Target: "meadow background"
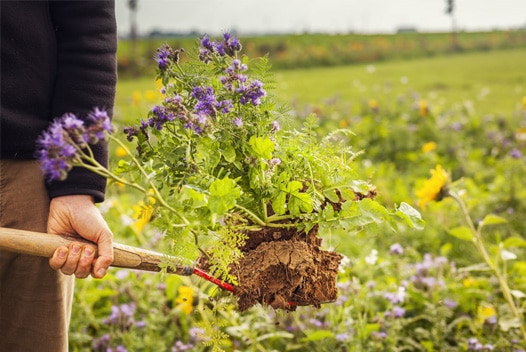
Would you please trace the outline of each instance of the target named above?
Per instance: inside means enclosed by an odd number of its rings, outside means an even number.
[[[422,229],[399,228],[397,232],[380,224],[324,239],[324,245],[346,255],[338,281],[340,296],[337,302],[317,308],[303,307],[290,314],[256,306],[241,314],[217,295],[218,289],[200,279],[113,269],[104,280],[78,280],[70,339],[72,351],[402,351],[521,351],[525,349],[524,313],[526,292],[525,229],[526,192],[524,188],[526,140],[526,30],[472,33],[404,33],[389,35],[282,35],[240,38],[249,57],[268,55],[273,68],[272,94],[290,108],[291,118],[284,128],[298,128],[310,117],[316,119],[321,136],[342,127],[355,133],[347,142],[361,155],[355,160],[355,170],[378,188],[378,200],[390,208],[405,201],[419,210],[427,225]],[[114,122],[118,130],[145,117],[153,105],[161,101],[153,56],[160,43],[190,49],[199,37],[143,39],[135,43],[123,40],[118,44],[119,79]],[[162,251],[168,250],[144,211],[141,197],[116,185],[110,185],[107,201],[100,207],[119,242]],[[458,205],[449,198],[419,208],[416,193],[438,164],[450,173],[453,188],[465,201],[470,218],[481,232],[485,249],[512,293],[514,309],[505,298],[501,283],[466,230],[465,217]],[[117,163],[123,151],[112,146],[112,162]]]

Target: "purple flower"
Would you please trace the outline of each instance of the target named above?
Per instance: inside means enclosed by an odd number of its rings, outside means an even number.
[[[512,158],[516,159],[520,159],[522,156],[522,154],[520,150],[516,148],[514,148],[510,150],[509,154]]]
[[[281,128],[278,122],[276,121],[272,121],[271,124],[271,131],[274,132],[278,132]]]
[[[481,345],[476,337],[471,337],[473,338],[469,338],[467,342],[468,342],[468,350],[477,350],[477,348]]]
[[[192,344],[186,344],[180,340],[177,340],[175,344],[172,349],[172,352],[180,352],[185,351],[189,351],[195,346]]]
[[[443,302],[445,306],[451,309],[454,309],[458,306],[458,302],[455,301],[451,299],[447,298],[443,300]]]
[[[243,125],[243,121],[241,117],[237,117],[237,118],[232,119],[232,123],[237,127],[241,127]]]
[[[108,114],[105,110],[101,110],[95,107],[87,116],[88,126],[86,131],[84,135],[84,140],[89,143],[94,144],[98,143],[99,140],[106,140],[106,134],[111,134],[113,131],[113,127],[110,118]]]
[[[393,313],[393,317],[396,318],[402,318],[405,314],[406,310],[403,308],[398,306],[394,306],[392,311]]]
[[[115,350],[115,352],[126,352],[128,351],[124,346],[120,345],[118,345]]]
[[[404,251],[403,247],[398,243],[396,243],[390,246],[390,248],[389,253],[392,255],[402,255]]]
[[[160,70],[162,71],[166,70],[169,66],[170,62],[170,59],[172,52],[171,48],[167,45],[165,45],[159,48],[158,48],[155,56],[155,60],[157,63]]]
[[[351,339],[351,335],[348,333],[341,333],[336,335],[336,340],[340,342],[344,342],[349,340]]]
[[[105,351],[109,346],[109,345],[111,338],[109,334],[105,334],[100,337],[100,338],[93,340],[93,349],[97,351]]]
[[[255,80],[248,86],[242,85],[236,90],[240,95],[240,102],[244,105],[250,103],[255,106],[260,105],[262,97],[266,96],[266,91],[262,88],[263,84],[260,80]]]
[[[226,34],[225,32],[223,36],[224,40],[224,49],[226,54],[230,56],[235,56],[235,53],[241,50],[242,48],[240,41],[235,37],[231,34],[227,32]]]
[[[118,306],[111,306],[111,313],[109,317],[103,321],[105,324],[112,325],[116,325],[122,328],[128,328],[134,324],[134,318],[133,318],[135,311],[136,307],[134,303],[129,304],[122,304]]]
[[[197,114],[202,114],[211,116],[215,117],[216,113],[215,106],[217,103],[214,91],[212,87],[195,87],[191,93],[192,97],[196,99],[197,102],[194,108]]]
[[[200,42],[201,46],[205,49],[210,50],[208,51],[212,51],[214,50],[214,46],[212,42],[211,42],[209,37],[207,36],[209,35],[204,35]]]
[[[81,143],[80,147],[86,146],[83,140],[84,127],[83,122],[71,114],[65,114],[62,118],[58,118],[53,121],[48,129],[43,132],[36,141],[37,147],[36,156],[39,160],[41,169],[46,176],[48,181],[57,180],[63,180],[67,177],[67,173],[78,159],[78,151],[74,144]]]

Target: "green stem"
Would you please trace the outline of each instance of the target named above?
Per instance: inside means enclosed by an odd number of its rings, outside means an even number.
[[[523,319],[516,305],[505,277],[501,273],[497,266],[492,261],[484,245],[480,228],[476,228],[470,216],[467,208],[463,201],[456,193],[449,191],[448,195],[455,200],[460,207],[465,220],[473,234],[473,241],[479,252],[482,256],[485,262],[490,268],[493,273],[496,277],[498,281],[504,297],[514,316],[520,323],[520,330],[524,341],[526,341],[526,330],[523,323]]]
[[[152,197],[157,200],[160,204],[168,210],[173,213],[181,219],[185,225],[189,225],[189,221],[179,212],[168,204],[162,196],[157,188],[153,183],[153,182],[138,160],[132,155],[126,145],[119,139],[109,135],[109,137],[125,150],[126,154],[129,155],[132,161],[137,167],[142,175],[144,176],[148,183],[148,187],[153,191]],[[145,194],[148,192],[144,192]]]
[[[266,226],[269,225],[258,216],[251,211],[244,207],[240,205],[235,205],[236,208],[239,209],[244,212],[251,217],[253,221],[255,221],[258,225],[262,226]]]

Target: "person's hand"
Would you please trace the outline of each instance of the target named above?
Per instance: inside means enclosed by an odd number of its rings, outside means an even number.
[[[95,258],[95,247],[81,242],[74,242],[67,247],[62,246],[57,249],[49,261],[50,266],[55,270],[60,270],[67,275],[74,275],[78,278],[85,278],[90,274],[95,278],[101,278],[105,276],[108,268],[113,261],[113,236],[99,210],[95,205],[91,196],[87,195],[71,195],[53,198],[50,204],[50,211],[47,228],[47,232],[51,234],[77,235],[98,245],[98,257]]]

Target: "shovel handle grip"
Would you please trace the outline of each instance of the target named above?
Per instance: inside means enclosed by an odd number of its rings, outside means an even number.
[[[78,236],[71,236],[43,233],[31,231],[0,227],[0,249],[21,254],[45,257],[51,257],[57,248],[61,246],[68,247],[72,242],[77,242],[89,244],[97,249],[97,245]],[[167,272],[182,275],[192,275],[193,267],[185,266],[162,265],[176,262],[176,258],[156,252],[126,245],[115,243],[113,244],[114,256],[114,260],[111,266],[115,267],[158,272],[165,266]]]

